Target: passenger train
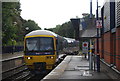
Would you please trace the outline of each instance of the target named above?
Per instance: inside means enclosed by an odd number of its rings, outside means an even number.
[[[79,51],[79,41],[75,40],[75,39],[63,37],[67,40],[67,47],[64,52],[66,53],[64,54],[71,55],[77,55]]]
[[[34,31],[33,31],[27,34],[24,39],[24,60],[29,69],[31,70],[44,71],[53,69],[55,65],[59,60],[59,54],[64,53],[66,52],[67,54],[68,46],[69,44],[67,39],[56,34],[50,31],[46,30],[36,30]]]

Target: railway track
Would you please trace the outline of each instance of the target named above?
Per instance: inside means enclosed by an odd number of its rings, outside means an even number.
[[[23,56],[17,56],[19,57],[14,57],[7,59],[3,59],[2,62],[2,81],[7,81],[5,80],[9,81],[7,80],[12,81],[19,81],[20,80],[25,81],[32,77],[33,76],[35,75],[32,75],[25,64],[23,60]]]
[[[16,81],[20,80],[25,81],[33,76],[25,65],[21,65],[23,66],[16,67],[4,72],[2,72],[3,80],[1,81],[6,81],[7,80],[12,81]]]
[[[45,74],[39,75],[35,75],[31,73],[25,64],[23,60],[23,57],[15,57],[17,58],[6,59],[2,61],[2,69],[3,67],[2,74],[2,81],[7,81],[5,80],[10,81],[22,81],[37,80],[41,80],[45,75],[46,77],[47,73]],[[61,55],[59,60],[61,61],[66,57],[64,55]]]
[[[36,75],[35,75],[28,80],[29,81],[30,80],[31,81],[35,81],[33,80],[38,81],[42,80],[47,74],[48,74],[55,68],[63,61],[66,56],[66,54],[63,54],[59,56],[59,61],[56,65],[52,70],[45,73],[46,74],[42,74],[38,75],[40,74]]]

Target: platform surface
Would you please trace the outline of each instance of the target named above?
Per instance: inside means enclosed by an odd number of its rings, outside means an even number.
[[[45,80],[54,79],[58,80],[73,79],[79,79],[77,80],[82,79],[116,79],[115,77],[111,77],[111,76],[107,74],[107,72],[104,67],[100,66],[103,68],[101,68],[101,72],[98,72],[93,70],[89,70],[89,61],[83,57],[81,56],[75,55],[77,56],[73,55],[74,56],[70,55],[72,56],[67,56],[59,65],[46,76],[43,78],[43,81]]]
[[[2,55],[2,61],[12,59],[20,57],[23,57],[24,53],[23,51],[19,52],[14,52],[13,54],[11,53],[2,54],[1,57]]]

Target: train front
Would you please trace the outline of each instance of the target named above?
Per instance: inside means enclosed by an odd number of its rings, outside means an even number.
[[[26,36],[25,39],[24,48],[25,46],[24,51],[25,52],[24,59],[26,64],[30,70],[35,70],[40,71],[51,70],[53,68],[56,61],[56,50],[55,52],[56,48],[56,43],[55,39],[56,40],[54,36],[48,36],[44,35],[40,36],[36,35],[37,36]]]

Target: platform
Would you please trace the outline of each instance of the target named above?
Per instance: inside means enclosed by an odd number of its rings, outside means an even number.
[[[114,76],[115,72],[114,74],[111,73],[110,75],[109,71],[108,73],[106,69],[109,69],[104,66],[103,65],[105,64],[101,64],[101,72],[93,71],[94,70],[89,70],[89,61],[83,57],[81,56],[75,55],[77,56],[73,55],[75,56],[67,56],[59,65],[46,76],[44,77],[42,81],[46,80],[55,79],[53,80],[57,79],[56,80],[73,79],[118,79],[119,75],[115,76],[117,75]]]
[[[25,54],[21,51],[22,52],[15,52],[12,54],[13,53],[8,53],[0,55],[2,56],[2,59],[0,64],[2,66],[0,67],[2,71],[2,73],[14,68],[20,66],[24,63],[23,58],[23,54]]]
[[[20,57],[23,57],[24,54],[22,50],[21,52],[14,52],[13,54],[11,53],[2,54],[2,61],[12,59]]]

